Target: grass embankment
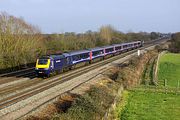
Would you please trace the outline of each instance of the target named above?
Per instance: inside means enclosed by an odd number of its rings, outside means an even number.
[[[116,114],[118,114],[118,119],[125,120],[160,120],[158,119],[167,120],[179,120],[180,116],[180,97],[177,88],[170,88],[170,86],[167,90],[166,88],[160,85],[161,86],[155,86],[154,84],[150,84],[154,81],[152,81],[153,77],[152,78],[153,73],[152,72],[154,68],[153,66],[155,60],[151,60],[154,58],[152,58],[146,63],[144,71],[142,75],[142,82],[140,86],[134,87],[129,90],[125,92],[125,97],[122,97],[122,102],[120,102],[116,109]],[[167,79],[169,84],[166,85],[172,86],[176,86],[177,82],[176,83],[176,78],[180,78],[179,76],[180,64],[180,55],[168,53],[161,57],[160,62],[159,76]],[[158,81],[159,83],[162,83],[162,81]]]
[[[167,53],[165,54],[162,56],[161,55],[159,63],[158,76],[159,84],[162,85],[164,85],[164,81],[166,78],[167,82],[167,86],[172,87],[177,87],[178,81],[178,79],[180,83],[180,54]]]

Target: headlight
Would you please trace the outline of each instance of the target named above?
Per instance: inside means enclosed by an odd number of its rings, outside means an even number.
[[[38,70],[38,68],[35,68],[35,70]]]

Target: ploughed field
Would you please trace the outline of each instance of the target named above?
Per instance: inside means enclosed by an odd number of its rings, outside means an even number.
[[[158,70],[158,80],[160,85],[164,85],[164,81],[166,80],[166,85],[169,87],[177,87],[178,85],[178,80],[180,85],[180,54],[168,53],[165,54],[160,57],[160,58]]]

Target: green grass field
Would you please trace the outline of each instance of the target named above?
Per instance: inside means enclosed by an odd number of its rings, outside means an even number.
[[[161,56],[159,64],[158,73],[158,83],[160,86],[149,85],[151,86],[146,85],[141,85],[138,87],[133,88],[133,89],[128,91],[123,100],[121,100],[120,107],[117,107],[118,118],[121,120],[180,120],[180,94],[177,88],[178,79],[180,83],[180,54],[177,54],[167,53],[162,56]],[[168,88],[163,87],[164,79],[166,79]],[[147,67],[151,67],[150,65]]]
[[[146,91],[148,92],[132,90],[134,91],[129,91],[129,93],[127,103],[123,111],[121,111],[121,115],[119,119],[121,118],[121,120],[179,120],[180,118],[180,95],[170,94],[161,93],[155,92]]]
[[[173,87],[177,87],[178,81],[178,79],[180,83],[180,54],[167,53],[162,56],[161,57],[159,62],[158,73],[158,77],[159,83],[160,85],[164,85],[163,83],[165,82],[163,82],[166,78],[167,82],[167,86]]]

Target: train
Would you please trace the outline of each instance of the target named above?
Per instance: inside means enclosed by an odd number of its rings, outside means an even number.
[[[139,48],[139,47],[143,46],[143,42],[141,41],[135,41],[133,42],[124,43],[118,44],[114,44],[112,45],[99,47],[82,50],[77,51],[73,51],[56,55],[50,55],[41,57],[37,59],[36,64],[35,71],[37,76],[42,77],[48,77],[52,74],[54,73],[61,72],[65,69],[70,69],[74,68],[77,64],[82,63],[86,63],[90,64],[97,59],[103,60],[107,57],[105,56],[113,56],[130,50]]]

